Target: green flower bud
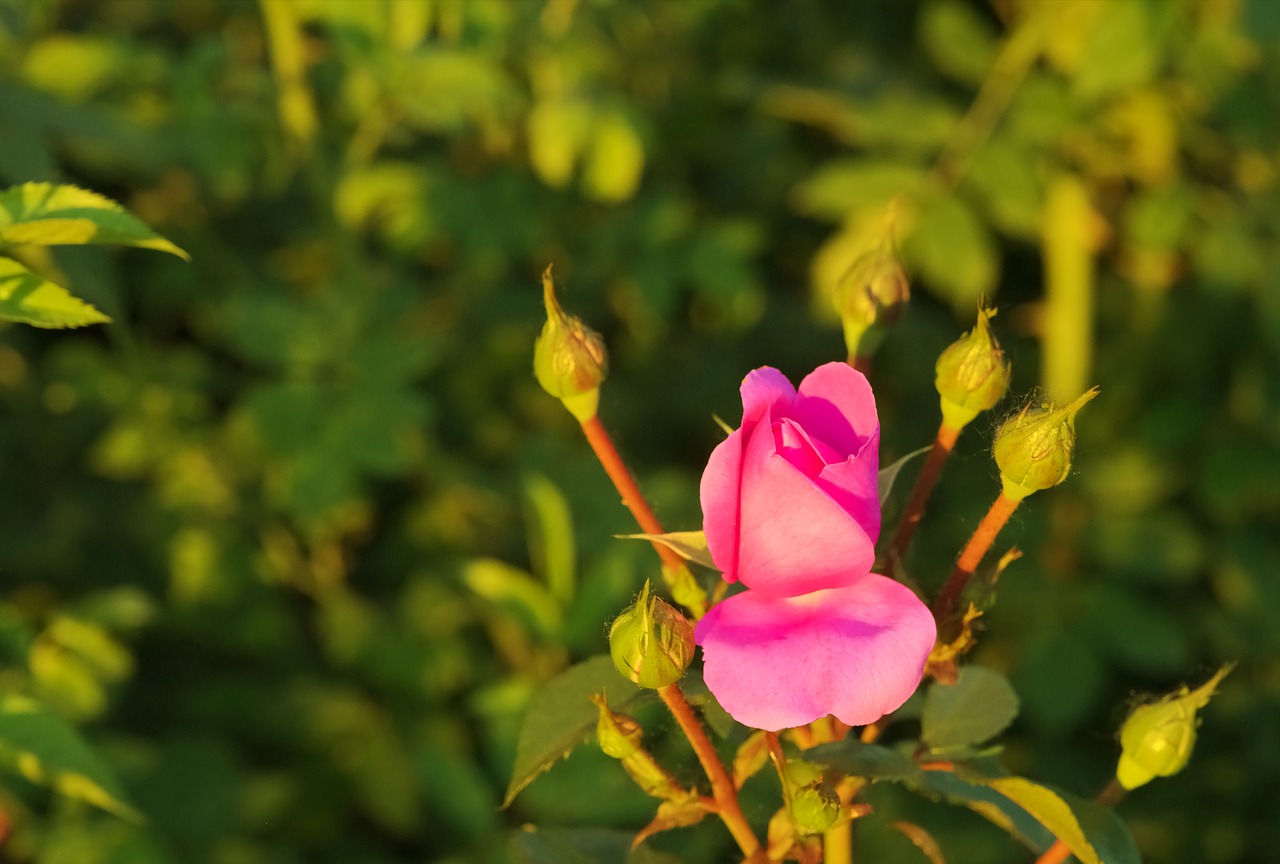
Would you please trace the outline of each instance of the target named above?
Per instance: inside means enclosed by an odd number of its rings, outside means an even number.
[[[1075,443],[1074,418],[1082,407],[1098,394],[1096,386],[1066,405],[1058,406],[1049,402],[1029,404],[1004,422],[995,435],[994,456],[1001,473],[1004,495],[1018,501],[1036,491],[1049,488],[1062,482],[1070,473]]]
[[[996,313],[995,309],[988,310],[979,304],[977,322],[974,328],[942,352],[937,361],[935,384],[941,400],[941,407],[944,423],[954,429],[961,429],[983,411],[988,410],[1001,400],[1007,391],[1011,370],[996,339],[990,332],[989,321]]]
[[[834,826],[844,816],[838,797],[819,782],[795,789],[790,802],[790,813],[797,827],[802,834],[820,834]]]
[[[878,348],[888,328],[898,319],[910,297],[909,282],[893,250],[891,243],[887,239],[875,248],[859,257],[837,283],[833,296],[834,305],[842,323],[849,357],[868,356]]]
[[[609,636],[611,655],[617,668],[622,675],[642,687],[656,689],[672,684],[682,678],[694,655],[695,649],[693,627],[679,611],[658,597],[651,596],[647,581],[635,605],[621,614],[612,625]]]
[[[1185,687],[1157,702],[1139,707],[1132,712],[1121,728],[1120,737],[1122,752],[1116,772],[1117,779],[1124,788],[1131,790],[1157,777],[1170,776],[1179,772],[1188,762],[1195,743],[1198,721],[1195,713],[1207,704],[1218,684],[1233,667],[1229,665],[1219,670],[1205,685],[1193,691]]]
[[[542,277],[547,320],[535,344],[534,359],[534,374],[539,383],[547,393],[561,400],[569,411],[581,422],[595,417],[598,401],[598,390],[607,373],[607,357],[602,338],[584,325],[578,317],[567,315],[559,305],[555,296],[551,270],[549,265]]]
[[[632,756],[642,749],[643,730],[635,719],[629,715],[617,713],[609,709],[603,694],[591,696],[591,700],[598,706],[597,739],[602,751],[610,757],[621,760]]]

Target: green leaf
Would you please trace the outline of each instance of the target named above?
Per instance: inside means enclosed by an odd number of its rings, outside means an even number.
[[[1020,777],[1008,777],[988,781],[988,785],[1023,808],[1066,845],[1082,864],[1103,864],[1068,803],[1056,793],[1047,788]],[[1121,864],[1112,860],[1106,864]]]
[[[554,483],[541,474],[531,474],[523,482],[528,521],[531,527],[530,536],[531,557],[534,563],[534,569],[546,582],[553,596],[565,607],[572,603],[575,587],[575,538],[571,513],[567,500]]]
[[[915,791],[931,797],[940,796],[950,801],[967,807],[999,827],[1015,839],[1038,853],[1046,849],[1054,842],[1054,836],[1031,815],[1003,795],[978,782],[968,782],[950,771],[923,771],[908,781],[908,785]]]
[[[994,30],[972,5],[954,0],[943,0],[925,6],[920,19],[920,36],[925,51],[939,71],[955,80],[970,84],[980,84],[995,56],[997,45]]]
[[[0,244],[20,245],[25,244],[56,245],[81,244],[119,244],[164,251],[189,260],[187,253],[151,229],[111,199],[74,186],[45,183],[26,183],[0,192]]]
[[[673,550],[683,558],[710,569],[718,570],[709,553],[704,531],[687,531],[685,532],[671,532],[659,535],[644,534],[614,535],[619,539],[636,539],[659,543]]]
[[[897,751],[876,744],[866,744],[853,738],[816,746],[804,752],[805,761],[835,769],[843,774],[875,780],[900,781],[921,774],[920,770],[909,757]]]
[[[76,298],[60,286],[44,279],[11,259],[0,257],[0,319],[24,323],[43,328],[63,328],[110,322],[110,318],[87,303]]]
[[[833,220],[843,219],[851,212],[859,208],[884,204],[900,194],[911,194],[922,182],[926,173],[920,166],[898,162],[848,158],[832,161],[820,167],[793,190],[791,197],[794,208],[807,215]]]
[[[597,708],[589,699],[591,695],[606,692],[611,709],[622,711],[635,700],[648,694],[618,674],[610,655],[598,655],[574,666],[549,681],[534,697],[527,711],[518,736],[516,757],[512,775],[502,806],[507,807],[530,782],[593,735],[597,721]]]
[[[954,197],[936,200],[922,215],[913,232],[906,238],[901,248],[904,262],[919,273],[935,294],[958,308],[970,308],[984,295],[990,297],[994,291],[998,270],[997,249],[989,231],[966,204]]]
[[[890,465],[880,471],[878,477],[878,492],[880,504],[883,506],[887,500],[902,468],[911,460],[930,451],[932,444],[908,453]]]
[[[961,669],[954,685],[935,683],[927,692],[922,717],[922,740],[935,751],[964,747],[981,743],[1003,731],[1018,714],[1019,702],[1013,688],[1003,676],[993,670],[978,666],[966,666]]]
[[[64,795],[84,801],[132,822],[141,822],[145,819],[128,801],[119,783],[91,749],[77,730],[55,715],[43,711],[27,700],[9,699],[0,709],[0,746],[11,753],[20,771],[30,780],[47,785]]]

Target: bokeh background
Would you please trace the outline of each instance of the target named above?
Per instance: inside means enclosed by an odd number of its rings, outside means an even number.
[[[900,195],[896,234],[915,296],[873,365],[888,461],[929,442],[938,420],[931,375],[936,354],[972,322],[978,296],[992,298],[1019,395],[1103,390],[1080,417],[1077,468],[1064,486],[1028,500],[999,542],[1026,554],[1006,572],[976,660],[1008,673],[1024,704],[1004,754],[1011,769],[1088,797],[1106,784],[1117,754],[1115,730],[1137,697],[1204,680],[1222,661],[1240,661],[1208,709],[1190,767],[1134,793],[1119,806],[1148,860],[1178,864],[1280,861],[1275,809],[1280,797],[1280,196],[1280,4],[1265,0],[648,0],[0,0],[0,186],[32,180],[73,182],[116,198],[192,254],[192,264],[148,251],[68,248],[30,259],[115,318],[113,325],[60,333],[8,325],[0,335],[0,691],[31,695],[78,726],[148,820],[133,824],[8,772],[0,787],[5,860],[74,863],[503,862],[514,825],[641,827],[653,810],[612,762],[584,748],[499,811],[523,711],[542,681],[605,646],[605,624],[655,572],[649,549],[611,537],[634,529],[571,419],[531,378],[531,345],[543,319],[538,274],[553,261],[565,306],[605,334],[613,363],[600,411],[668,528],[698,528],[697,480],[746,370],[767,363],[797,378],[844,352],[828,293]],[[988,452],[995,417],[979,419],[961,440],[906,565],[921,585],[934,590],[999,487]],[[976,814],[875,789],[877,807],[924,824],[956,864],[1032,859]],[[723,830],[708,825],[659,839],[677,861],[732,861]],[[859,840],[877,861],[925,861],[903,837],[869,826]]]

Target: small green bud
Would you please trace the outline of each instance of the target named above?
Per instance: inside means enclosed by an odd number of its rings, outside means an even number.
[[[1070,473],[1075,443],[1074,419],[1079,410],[1099,393],[1096,386],[1062,407],[1049,402],[1029,404],[1004,422],[995,435],[994,456],[1001,473],[1004,493],[1009,498],[1020,500],[1038,490],[1050,488],[1062,482]]]
[[[832,827],[840,820],[843,814],[838,797],[829,789],[818,782],[798,788],[794,791],[790,803],[790,813],[801,834],[820,834]]]
[[[679,611],[658,597],[651,596],[648,581],[634,606],[622,613],[614,622],[610,631],[610,650],[616,667],[623,676],[642,687],[656,689],[672,684],[681,679],[695,654],[693,627]]]
[[[1007,391],[1011,370],[1010,364],[1006,362],[998,342],[990,332],[989,321],[996,313],[995,309],[988,310],[979,304],[977,322],[974,328],[944,350],[937,360],[935,384],[941,400],[941,408],[944,422],[953,429],[961,429],[983,411],[988,410],[1001,400]]]
[[[859,257],[837,283],[833,296],[834,305],[842,323],[849,357],[868,356],[877,349],[887,330],[899,317],[910,298],[910,284],[887,237],[877,247]]]
[[[535,344],[534,359],[534,374],[539,383],[547,393],[561,400],[578,421],[586,421],[595,416],[598,402],[598,390],[607,373],[607,356],[601,336],[585,326],[579,317],[566,315],[555,297],[551,269],[549,265],[542,278],[547,319]]]
[[[603,694],[591,696],[591,700],[598,706],[597,739],[602,751],[607,755],[616,759],[625,759],[640,751],[643,740],[643,730],[635,719],[629,715],[613,712],[608,706]]]
[[[1131,790],[1145,784],[1156,777],[1170,776],[1179,772],[1188,762],[1195,743],[1198,721],[1195,713],[1207,704],[1218,684],[1234,666],[1228,665],[1219,670],[1207,683],[1193,691],[1185,687],[1157,702],[1139,707],[1132,712],[1121,728],[1120,737],[1122,752],[1116,772],[1117,779],[1124,788]]]

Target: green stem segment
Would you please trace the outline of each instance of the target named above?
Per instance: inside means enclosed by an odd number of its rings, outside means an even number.
[[[896,529],[890,547],[891,562],[894,566],[904,558],[917,525],[922,517],[925,506],[941,474],[945,464],[954,447],[961,430],[950,426],[944,421],[939,427],[931,449],[912,489],[908,502]]]
[[[1002,491],[980,523],[963,550],[955,568],[933,606],[934,619],[943,626],[951,616],[966,586],[1000,531],[1022,499],[1010,497]]]
[[[698,719],[677,685],[672,684],[658,689],[658,693],[687,737],[710,782],[718,814],[734,838],[749,864],[767,864],[767,857],[741,809],[734,784]]]

